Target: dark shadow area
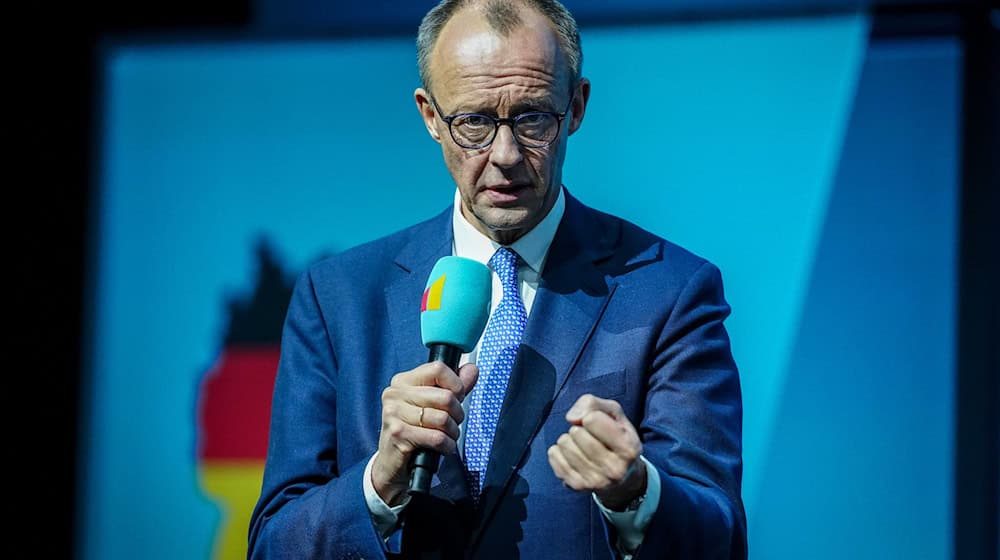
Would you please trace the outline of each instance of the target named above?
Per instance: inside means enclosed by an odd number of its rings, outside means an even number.
[[[1000,559],[1000,393],[1000,291],[1000,157],[1000,10],[988,10],[985,5],[967,17],[964,38],[965,48],[963,138],[958,312],[955,450],[955,510],[954,557],[958,559]]]
[[[281,330],[291,296],[295,275],[290,275],[283,270],[272,245],[266,238],[260,238],[256,248],[258,274],[253,293],[249,299],[228,301],[229,315],[229,325],[225,335],[225,346],[240,345],[280,344]]]
[[[78,442],[86,430],[88,380],[80,365],[86,362],[92,300],[89,263],[100,209],[91,206],[99,175],[102,92],[98,72],[99,44],[105,36],[167,29],[243,27],[249,20],[251,6],[247,0],[211,2],[153,0],[141,3],[107,2],[46,4],[22,1],[11,6],[4,20],[12,56],[5,82],[14,86],[5,129],[14,143],[13,170],[5,181],[9,232],[7,247],[12,250],[16,321],[13,344],[19,355],[7,392],[13,405],[5,407],[9,419],[20,426],[4,449],[8,465],[15,465],[11,480],[16,480],[13,536],[5,553],[10,556],[74,558],[77,473]]]

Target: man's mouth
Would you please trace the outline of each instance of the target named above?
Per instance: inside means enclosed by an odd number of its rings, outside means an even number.
[[[529,189],[530,185],[525,183],[511,183],[507,184],[497,184],[488,186],[483,189],[483,193],[488,197],[491,202],[500,204],[514,202],[518,201],[522,194]]]

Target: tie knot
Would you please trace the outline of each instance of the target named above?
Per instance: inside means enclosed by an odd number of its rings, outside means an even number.
[[[505,289],[509,286],[517,287],[518,254],[509,248],[501,246],[496,251],[489,261],[489,266],[496,272],[502,283]]]

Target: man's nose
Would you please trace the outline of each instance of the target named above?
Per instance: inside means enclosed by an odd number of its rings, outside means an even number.
[[[515,139],[512,128],[508,125],[504,124],[499,126],[490,150],[490,161],[494,164],[500,167],[511,167],[516,165],[522,161],[523,157],[520,146]]]

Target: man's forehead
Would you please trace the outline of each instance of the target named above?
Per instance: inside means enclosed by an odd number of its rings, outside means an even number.
[[[472,79],[509,76],[523,74],[529,82],[537,79],[547,81],[567,71],[555,34],[544,17],[530,10],[522,10],[523,16],[519,25],[503,34],[491,28],[484,17],[474,9],[465,9],[456,13],[443,28],[430,58],[430,69],[433,81],[440,82],[466,78]]]
[[[492,60],[501,57],[509,50],[506,39],[491,30],[487,29],[483,29],[473,32],[467,32],[452,39],[453,43],[445,45],[438,52],[440,65],[443,71],[459,71],[463,68],[479,68],[496,61]]]

